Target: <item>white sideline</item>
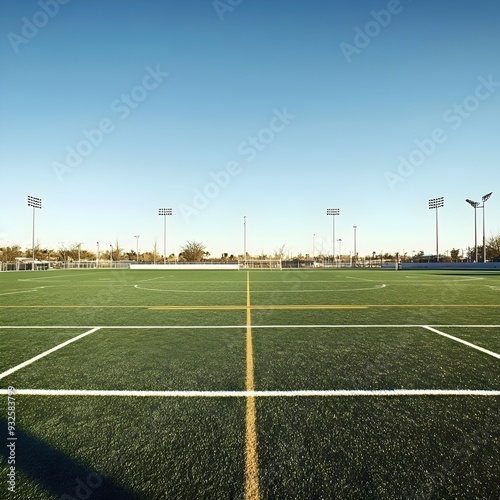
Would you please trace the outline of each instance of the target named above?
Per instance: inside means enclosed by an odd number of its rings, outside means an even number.
[[[416,389],[376,390],[319,390],[275,391],[173,391],[107,390],[90,390],[16,389],[15,393],[19,395],[50,396],[108,396],[131,397],[214,397],[222,398],[229,397],[239,397],[243,398],[254,397],[363,397],[420,396],[500,396],[500,390],[450,390]],[[8,389],[0,389],[0,395],[8,394]]]
[[[207,325],[203,326],[197,325],[102,325],[97,327],[84,325],[80,326],[48,325],[0,325],[0,330],[7,329],[82,329],[90,328],[107,329],[231,329],[246,328],[246,325]],[[399,324],[395,325],[389,324],[381,324],[377,325],[367,324],[320,324],[316,325],[312,324],[292,325],[252,325],[252,328],[281,329],[282,328],[378,328],[430,328],[430,326],[425,327],[420,324]],[[451,324],[447,325],[433,325],[434,327],[461,328],[500,328],[500,324],[474,325],[466,325]]]
[[[447,334],[429,326],[423,326],[423,328],[455,341],[463,344],[487,354],[496,358],[500,360],[500,355],[494,352],[481,347],[466,341],[454,336]]]
[[[19,370],[40,359],[55,351],[60,349],[71,343],[76,341],[100,329],[98,326],[84,333],[70,339],[42,353],[14,367],[0,374],[0,379],[1,379]]]

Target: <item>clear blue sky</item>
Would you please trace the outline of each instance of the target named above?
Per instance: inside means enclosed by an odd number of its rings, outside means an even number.
[[[134,235],[140,235],[140,251],[151,249],[155,238],[163,249],[163,218],[157,215],[160,207],[174,209],[167,223],[168,253],[175,252],[188,240],[202,241],[212,255],[243,252],[243,217],[247,216],[247,248],[250,253],[269,253],[285,244],[286,253],[311,253],[314,238],[317,253],[332,249],[332,218],[326,216],[326,208],[341,208],[336,220],[336,239],[341,238],[343,254],[353,249],[353,225],[357,226],[358,253],[435,251],[435,212],[428,209],[428,199],[444,195],[445,207],[439,210],[440,251],[474,245],[474,212],[464,198],[480,201],[482,195],[494,191],[486,206],[487,236],[500,234],[500,2],[496,1],[430,0],[413,1],[229,0],[154,1],[147,0],[22,0],[0,3],[0,156],[2,195],[0,199],[0,245],[31,246],[32,214],[26,195],[41,197],[44,207],[36,215],[36,238],[42,246],[57,247],[79,242],[91,250],[119,241],[124,249],[136,249]],[[482,212],[477,210],[480,241]]]

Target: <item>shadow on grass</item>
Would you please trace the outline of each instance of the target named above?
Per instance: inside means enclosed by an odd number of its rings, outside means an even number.
[[[49,494],[55,495],[62,500],[72,500],[86,497],[90,500],[103,499],[118,499],[131,500],[138,497],[120,486],[108,478],[89,468],[76,460],[16,427],[15,436],[17,440],[6,443],[15,443],[15,466],[16,472],[21,472],[31,480],[37,483]],[[7,446],[1,446],[0,454],[7,462],[11,451]],[[4,429],[3,436],[7,436],[7,420],[0,418],[0,428]],[[25,498],[31,497],[28,493],[20,491],[17,483],[15,492]]]

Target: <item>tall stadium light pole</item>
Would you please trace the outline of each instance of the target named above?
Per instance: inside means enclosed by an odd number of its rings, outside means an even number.
[[[42,209],[42,202],[41,198],[31,197],[33,196],[28,196],[28,206],[31,206],[33,209],[33,216],[32,239],[32,271],[36,270],[35,269],[35,209]]]
[[[493,192],[490,192],[482,197],[482,201],[483,203],[482,207],[483,211],[483,262],[486,262],[486,248],[485,227],[485,202],[491,197],[492,193]]]
[[[99,246],[99,242],[97,242],[97,246],[96,261],[96,268],[100,267],[99,266],[99,260],[100,254],[99,256],[100,251]]]
[[[166,217],[172,215],[172,208],[159,208],[158,216],[159,215],[164,217],[164,264],[166,264]]]
[[[315,255],[315,234],[313,234],[313,240],[312,255],[313,261],[314,263]]]
[[[332,241],[333,259],[333,263],[335,263],[335,217],[336,215],[340,215],[340,209],[336,208],[332,208],[334,209],[327,209],[326,213],[328,217],[329,216],[332,215]]]
[[[477,236],[477,224],[476,209],[480,206],[479,202],[476,202],[466,198],[466,202],[470,204],[474,209],[475,232],[475,258],[474,262],[477,262],[478,258]]]
[[[439,262],[439,247],[438,243],[439,239],[438,224],[438,208],[440,208],[444,206],[444,197],[440,197],[438,198],[434,198],[429,200],[429,206],[428,204],[429,209],[435,209],[436,227],[436,254],[437,262]]]
[[[81,243],[79,243],[78,246],[78,268],[80,268],[81,264]]]
[[[247,236],[246,232],[247,228],[246,221],[247,217],[245,215],[244,217],[244,237],[243,242],[244,250],[243,255],[244,265],[246,268],[247,256],[247,251],[246,244]]]
[[[353,233],[354,241],[354,248],[353,257],[353,261],[356,262],[357,258],[357,252],[356,248],[357,240],[356,242],[357,230],[357,226],[353,226],[353,230],[354,234]]]
[[[63,255],[63,268],[66,268],[66,253],[65,242],[58,242],[62,245]]]
[[[134,235],[134,236],[136,239],[136,262],[139,263],[139,258],[138,247],[138,243],[140,235]]]

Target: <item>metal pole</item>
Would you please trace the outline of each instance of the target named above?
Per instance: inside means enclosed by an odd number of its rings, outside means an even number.
[[[335,233],[335,217],[336,215],[340,215],[340,209],[338,208],[329,208],[331,209],[327,209],[326,215],[331,215],[333,217],[332,222],[332,241],[333,259],[333,263],[335,263],[336,256],[335,247],[336,242]]]
[[[485,230],[485,204],[483,200],[483,207],[482,205],[483,213],[482,221],[483,229],[483,262],[486,262],[486,249]]]
[[[99,242],[97,242],[97,246],[96,263],[96,268],[100,267],[99,266]]]
[[[439,249],[438,240],[438,208],[437,205],[435,209],[436,213],[436,254],[437,262],[439,262],[439,252],[438,247]]]
[[[31,196],[28,196],[28,206],[33,207],[33,216],[32,239],[32,271],[36,270],[35,269],[35,209],[42,209],[42,199]]]
[[[354,234],[354,245],[353,262],[355,263],[357,259],[356,258],[357,254],[356,247],[356,232],[357,226],[353,226]]]
[[[134,236],[136,239],[136,262],[139,263],[139,258],[138,247],[138,243],[140,235],[136,235]]]
[[[444,197],[440,197],[438,198],[434,198],[429,200],[429,209],[435,209],[436,211],[436,246],[436,261],[439,262],[439,245],[438,240],[439,242],[438,215],[438,210],[439,208],[444,207]]]
[[[483,262],[486,262],[486,247],[485,226],[485,202],[491,197],[492,193],[493,192],[490,192],[482,197],[483,205],[482,204],[483,212]]]
[[[35,223],[35,208],[33,205],[33,219],[32,238],[32,271],[36,270],[35,269]]]
[[[335,261],[335,215],[333,215],[332,218],[332,233],[333,257],[333,261],[332,266],[334,265]]]
[[[166,264],[166,213],[164,213],[164,264]]]
[[[244,253],[243,257],[245,268],[246,266],[247,257],[246,242],[246,216],[244,216]]]
[[[168,215],[172,215],[172,209],[170,208],[159,208],[158,213],[158,214],[163,216],[164,218],[164,264],[166,264],[167,255],[166,238],[167,240],[166,231],[166,216]]]
[[[477,206],[474,206],[474,210],[475,226],[475,261],[477,264],[478,260],[478,255],[477,236]]]

